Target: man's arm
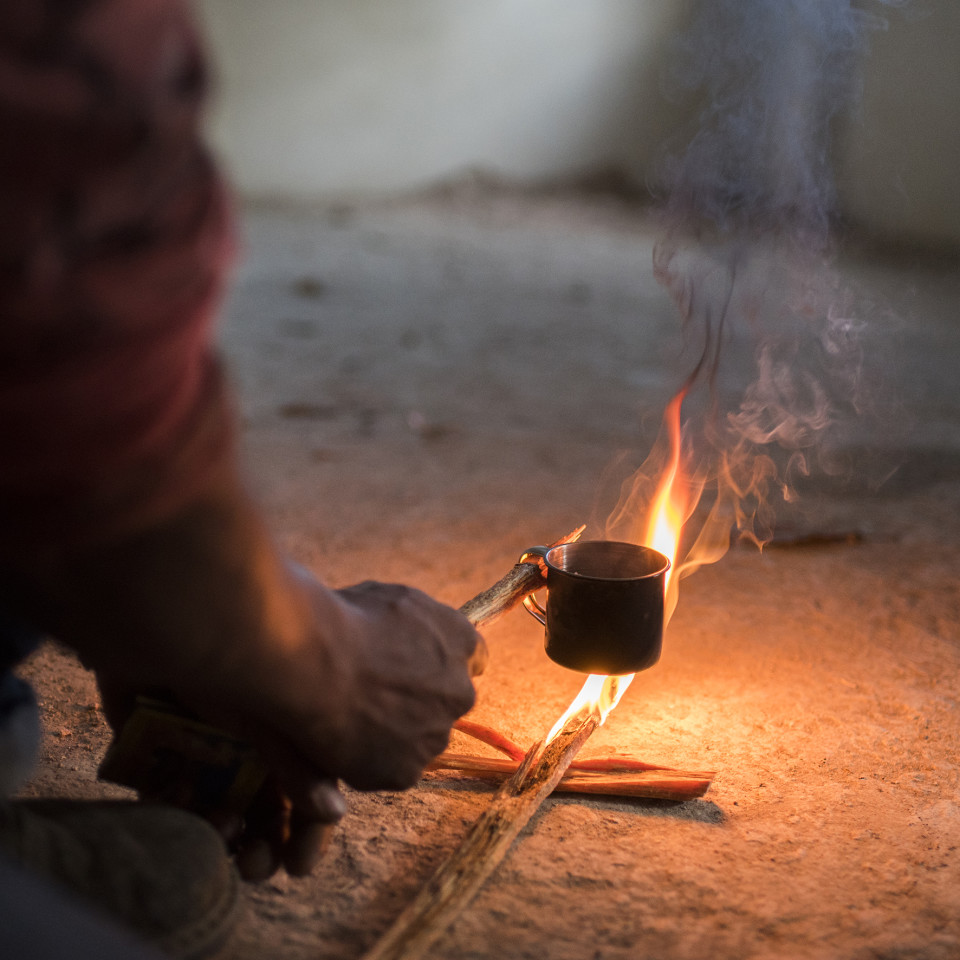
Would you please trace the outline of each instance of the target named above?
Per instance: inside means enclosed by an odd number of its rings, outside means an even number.
[[[450,725],[474,700],[467,664],[479,638],[464,617],[407,587],[368,584],[338,592],[326,588],[283,559],[236,475],[227,391],[210,347],[211,328],[233,248],[224,189],[197,132],[206,84],[201,48],[182,1],[94,0],[78,5],[9,0],[0,9],[0,327],[0,603],[74,647],[112,693],[158,691],[261,748],[302,820],[330,818],[329,779],[339,777],[360,788],[408,786],[445,743]]]
[[[267,759],[302,825],[331,819],[329,780],[339,778],[360,789],[400,789],[414,784],[428,761],[445,747],[452,723],[473,705],[469,664],[480,638],[463,615],[406,586],[368,583],[337,592],[326,588],[280,556],[257,511],[229,470],[205,493],[169,520],[95,546],[52,548],[0,571],[4,605],[73,647],[109,690],[156,694],[171,699],[203,719],[255,745]]]

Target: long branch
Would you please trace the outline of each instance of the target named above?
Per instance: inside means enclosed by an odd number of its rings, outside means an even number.
[[[499,787],[489,806],[475,823],[460,846],[435,873],[383,937],[366,956],[364,960],[414,960],[423,956],[444,933],[459,913],[472,899],[506,854],[514,840],[559,782],[583,744],[600,724],[599,716],[593,712],[570,721],[549,744],[536,743],[530,750],[514,774]]]

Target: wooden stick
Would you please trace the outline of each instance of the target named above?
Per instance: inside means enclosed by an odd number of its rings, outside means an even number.
[[[574,761],[555,788],[556,792],[618,796],[685,801],[703,797],[714,779],[714,772],[689,771],[643,765],[639,768],[625,768],[618,763],[618,758],[597,758],[593,767],[584,769],[581,761]],[[501,781],[515,772],[518,766],[517,762],[507,759],[475,756],[445,752],[438,756],[427,768],[431,772],[449,771],[477,779]]]
[[[538,562],[533,560],[522,563],[518,563],[498,582],[461,606],[459,611],[478,627],[488,625],[492,623],[531,593],[545,585],[543,569]],[[566,543],[576,541],[585,529],[585,524],[576,529],[545,549]]]
[[[459,913],[473,898],[488,877],[503,859],[514,840],[559,782],[582,745],[600,724],[598,713],[592,712],[572,719],[548,745],[539,742],[532,747],[514,774],[499,787],[489,806],[474,824],[461,845],[434,874],[379,942],[365,956],[365,960],[418,960],[442,936]]]
[[[616,754],[608,757],[576,758],[570,765],[570,771],[594,771],[606,773],[621,773],[652,770],[678,772],[668,766],[647,762],[625,754]],[[513,760],[522,760],[525,755],[525,751],[501,732],[485,724],[462,717],[453,724],[453,728],[497,750]],[[706,774],[697,774],[697,776],[714,776],[714,773]],[[437,761],[443,758],[452,754],[441,754]],[[486,759],[470,755],[473,759],[480,760]]]
[[[453,724],[454,729],[487,744],[510,758],[519,762],[524,758],[526,752],[510,739],[493,728],[462,717]]]

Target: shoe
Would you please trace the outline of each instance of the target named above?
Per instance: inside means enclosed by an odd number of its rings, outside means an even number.
[[[89,906],[113,917],[138,934],[143,941],[180,960],[203,960],[222,948],[237,919],[240,901],[238,877],[219,834],[202,819],[178,809],[123,801],[111,802],[25,800],[0,802],[0,852],[32,873],[69,890]]]

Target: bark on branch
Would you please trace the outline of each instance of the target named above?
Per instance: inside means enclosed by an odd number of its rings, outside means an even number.
[[[518,563],[503,577],[495,584],[461,606],[459,611],[477,627],[489,625],[511,609],[528,595],[545,585],[545,576],[539,563],[532,561]],[[580,526],[569,534],[550,545],[547,549],[579,539],[586,526]]]
[[[592,713],[569,722],[549,744],[539,742],[532,747],[513,775],[498,788],[490,805],[475,823],[461,845],[430,879],[385,935],[366,956],[364,960],[414,960],[422,957],[444,933],[459,913],[472,899],[506,854],[514,840],[559,782],[583,744],[600,724],[599,715]]]

